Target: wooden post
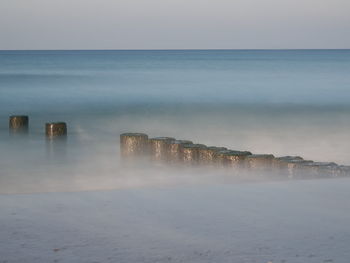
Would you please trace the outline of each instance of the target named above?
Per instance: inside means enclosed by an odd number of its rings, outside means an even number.
[[[303,161],[303,158],[299,156],[281,156],[283,157],[278,157],[274,159],[272,164],[274,173],[276,175],[279,177],[291,177],[292,175],[290,170],[289,172],[288,163],[291,162],[295,161],[298,162]]]
[[[202,144],[188,144],[183,146],[183,154],[182,159],[183,163],[191,165],[195,165],[199,164],[199,149],[206,148],[206,146]]]
[[[221,162],[221,163],[224,167],[237,168],[244,168],[245,164],[245,159],[250,155],[252,155],[251,152],[245,151],[239,151],[228,150],[224,151],[220,151],[219,154],[219,158]]]
[[[138,157],[146,155],[148,152],[148,135],[147,135],[143,133],[123,133],[125,134],[120,134],[120,145],[121,157],[123,158]]]
[[[67,134],[67,126],[65,122],[54,122],[52,123],[46,123],[45,127],[46,135],[49,138],[53,138],[57,137],[66,136]]]
[[[156,161],[166,161],[169,159],[170,143],[176,140],[174,139],[176,138],[166,137],[155,137],[157,138],[153,138],[149,139],[149,143],[151,158],[151,160]]]
[[[339,176],[344,177],[349,177],[350,175],[350,166],[345,165],[341,165],[338,167],[339,175]]]
[[[336,163],[330,162],[309,162],[311,163],[306,163],[302,164],[302,173],[304,173],[299,176],[302,178],[315,178],[319,177],[321,178],[334,177],[338,176],[339,172],[338,166]]]
[[[10,116],[9,119],[9,126],[10,132],[19,132],[24,133],[28,132],[29,121],[29,117],[24,115],[19,115],[17,116]]]
[[[184,145],[193,144],[193,142],[188,140],[177,140],[169,142],[169,153],[168,151],[169,157],[169,162],[174,163],[178,163],[182,160],[183,156],[183,149]]]
[[[218,164],[219,160],[219,152],[227,150],[227,148],[223,147],[219,147],[211,146],[209,147],[203,147],[199,149],[199,163],[203,165],[213,165]]]
[[[309,169],[308,165],[313,163],[313,161],[309,160],[302,160],[298,159],[294,160],[286,160],[288,172],[288,178],[304,178],[306,177],[313,176],[312,173],[313,175],[312,169]]]
[[[264,172],[271,172],[272,168],[273,161],[274,157],[272,154],[252,154],[254,155],[250,155],[246,156],[246,161],[247,169],[248,167],[251,171]]]

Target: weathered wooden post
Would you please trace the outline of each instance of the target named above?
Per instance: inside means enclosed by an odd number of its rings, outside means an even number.
[[[350,166],[344,165],[340,165],[338,168],[339,172],[339,176],[344,177],[349,177],[350,175]]]
[[[45,128],[46,136],[51,139],[53,138],[65,136],[67,135],[67,126],[65,122],[54,122],[50,123],[46,123]]]
[[[227,150],[225,151],[220,151],[219,154],[219,158],[221,162],[221,164],[225,167],[227,167],[239,169],[244,168],[245,164],[245,159],[250,155],[252,155],[252,153],[247,151],[239,151]]]
[[[270,173],[272,170],[272,166],[274,158],[275,157],[271,154],[254,154],[246,156],[246,163],[245,161],[246,166],[249,170],[253,172],[264,173]]]
[[[25,115],[17,115],[15,116],[10,116],[9,119],[9,126],[10,132],[15,132],[24,133],[28,132],[29,121],[29,117]]]
[[[340,175],[340,171],[339,167],[336,163],[332,162],[320,162],[322,163],[317,163],[315,164],[319,166],[318,170],[319,174],[319,176],[324,177],[336,177]]]
[[[174,139],[176,138],[166,137],[158,137],[154,138],[148,139],[151,157],[151,160],[156,161],[168,161],[169,159],[170,143],[176,140]]]
[[[288,163],[291,162],[296,161],[298,162],[303,161],[303,158],[299,156],[281,156],[283,157],[278,157],[274,159],[273,160],[273,165],[272,163],[274,174],[277,175],[279,177],[290,177],[292,176],[291,172],[288,167]]]
[[[336,163],[330,162],[309,162],[311,163],[306,163],[302,164],[302,170],[303,174],[299,177],[304,178],[312,177],[311,178],[317,177],[324,178],[330,177],[334,177],[338,176],[340,171],[339,172],[338,166]]]
[[[285,163],[289,161],[298,160],[303,160],[303,158],[299,156],[284,156],[280,157],[276,157],[274,160],[274,165],[276,165],[278,167],[280,165],[284,166],[283,162],[284,163]]]
[[[308,165],[314,162],[310,160],[297,159],[293,160],[286,160],[288,173],[288,178],[305,178],[311,175],[312,175],[311,169],[308,169]]]
[[[192,165],[196,165],[199,164],[199,149],[206,148],[206,146],[202,144],[187,144],[183,146],[183,151],[182,162],[186,164]]]
[[[183,156],[183,146],[189,144],[193,144],[193,142],[188,140],[177,140],[169,142],[169,153],[168,151],[169,158],[169,162],[174,163],[178,163],[182,160]]]
[[[143,156],[147,154],[148,154],[148,135],[147,135],[143,133],[122,133],[124,134],[120,134],[120,145],[121,157],[124,158],[130,158]]]
[[[218,164],[219,160],[218,161],[219,153],[220,151],[224,151],[228,149],[224,147],[219,147],[211,146],[209,147],[203,147],[199,149],[199,163],[203,165],[213,165]]]

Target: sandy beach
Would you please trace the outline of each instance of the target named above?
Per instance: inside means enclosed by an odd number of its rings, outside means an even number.
[[[236,184],[226,185],[220,184],[165,187],[149,187],[141,189],[60,193],[15,194],[0,195],[0,248],[1,262],[11,263],[40,262],[85,262],[238,262],[332,262],[347,263],[350,256],[348,245],[350,241],[349,221],[350,217],[350,204],[349,179],[333,179],[329,180],[309,180]]]

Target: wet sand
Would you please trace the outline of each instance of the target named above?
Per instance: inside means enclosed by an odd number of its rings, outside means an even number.
[[[255,183],[194,185],[190,186],[158,187],[105,191],[0,195],[0,249],[1,261],[11,263],[18,262],[76,262],[231,262],[334,262],[347,263],[350,256],[349,248],[350,240],[349,222],[350,218],[350,179],[334,179],[332,180],[308,180]]]

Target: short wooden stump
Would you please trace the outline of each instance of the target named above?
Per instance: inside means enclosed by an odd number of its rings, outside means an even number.
[[[338,165],[338,169],[339,175],[337,176],[346,177],[350,176],[350,166],[344,165],[340,165],[339,167]]]
[[[309,169],[308,165],[313,163],[313,161],[309,160],[301,160],[297,159],[295,160],[290,160],[286,161],[287,165],[288,175],[289,178],[301,178],[312,175],[312,169]]]
[[[306,163],[302,165],[301,173],[300,177],[305,178],[314,178],[331,177],[335,177],[339,175],[340,171],[337,164],[332,162],[309,162],[311,163]]]
[[[275,157],[271,154],[254,154],[246,156],[246,160],[245,163],[246,167],[252,171],[267,172],[271,172],[274,158]]]
[[[168,161],[169,159],[170,143],[176,140],[174,139],[176,138],[168,137],[155,137],[157,138],[152,138],[148,140],[150,152],[151,160],[156,161]]]
[[[304,161],[302,157],[298,156],[281,156],[283,157],[278,157],[274,159],[272,164],[274,171],[274,172],[277,176],[286,177],[290,177],[290,172],[288,166],[290,161],[291,162],[299,162]]]
[[[199,163],[203,165],[217,165],[219,162],[219,152],[227,150],[227,148],[223,147],[219,147],[212,146],[208,147],[204,147],[199,149]]]
[[[10,116],[9,119],[9,128],[11,132],[26,132],[28,131],[29,123],[29,117],[25,115],[19,115],[15,116]]]
[[[67,134],[67,126],[65,122],[54,122],[52,123],[46,123],[45,127],[45,131],[46,135],[48,138],[52,138],[66,136]]]
[[[183,156],[183,149],[184,145],[194,144],[192,143],[194,142],[187,140],[177,140],[169,142],[169,147],[168,152],[169,162],[174,163],[178,163],[182,160]]]
[[[205,148],[206,148],[206,146],[202,144],[188,144],[183,146],[183,152],[182,161],[184,164],[193,165],[198,165],[199,163],[199,150]]]
[[[219,154],[219,158],[221,163],[224,167],[237,168],[244,168],[245,166],[245,161],[247,157],[247,156],[251,155],[251,153],[246,151],[239,151],[228,150],[224,151],[220,151]]]
[[[122,133],[124,134],[120,134],[120,146],[121,156],[122,158],[139,157],[147,154],[148,152],[148,135],[143,133]]]

